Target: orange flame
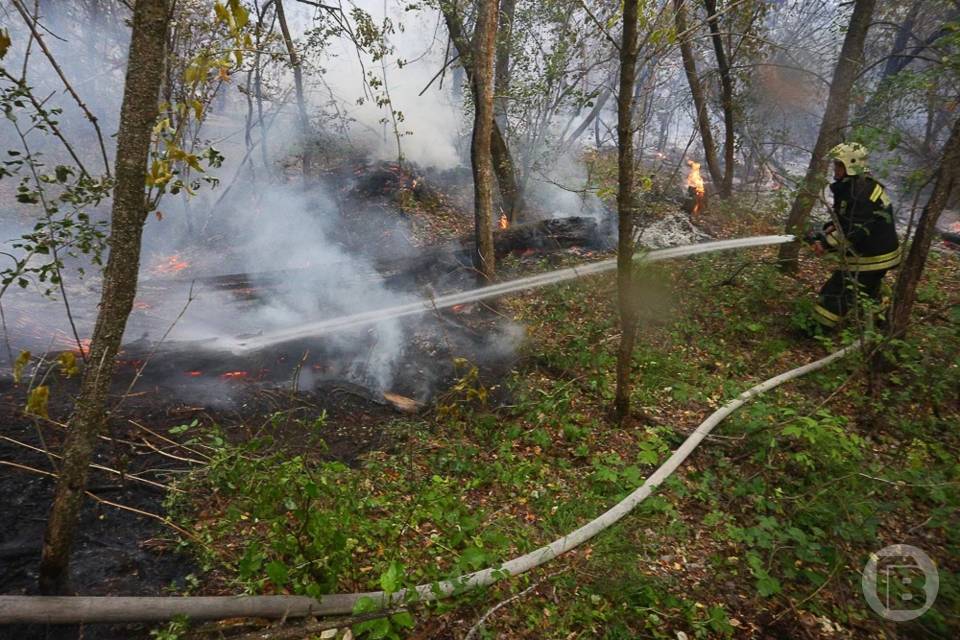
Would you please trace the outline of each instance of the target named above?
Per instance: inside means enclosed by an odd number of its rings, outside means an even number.
[[[508,219],[506,215],[502,213],[500,216],[499,221],[499,228],[502,229],[506,229],[509,227],[509,223]]]
[[[221,377],[227,379],[239,379],[246,378],[250,373],[246,371],[231,371],[231,372],[222,373]]]
[[[91,343],[91,338],[82,338],[78,347],[75,341],[73,342],[74,348],[70,349],[75,353],[84,357],[89,354]]]
[[[181,259],[179,254],[173,254],[162,261],[152,269],[152,273],[159,275],[179,273],[181,271],[189,267],[189,263]]]
[[[187,371],[186,374],[187,375],[191,377],[198,377],[202,375],[202,371],[197,370],[193,370],[191,371]]]
[[[703,200],[705,192],[704,182],[700,172],[701,164],[692,160],[687,160],[690,170],[687,179],[687,186],[695,191],[695,200],[692,214],[700,213],[703,207]]]

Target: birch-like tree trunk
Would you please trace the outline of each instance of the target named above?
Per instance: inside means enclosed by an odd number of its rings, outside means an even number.
[[[170,22],[170,0],[138,0],[134,5],[132,30],[117,145],[109,256],[104,272],[99,310],[75,408],[65,440],[62,464],[44,539],[39,578],[41,592],[48,594],[65,593],[68,587],[70,553],[87,483],[88,469],[96,439],[104,427],[106,402],[118,351],[137,289],[142,233],[148,210],[145,188],[152,131],[158,112],[158,97],[165,61],[168,26]]]
[[[862,64],[864,44],[877,0],[856,0],[852,14],[836,66],[825,112],[806,174],[791,208],[785,228],[786,233],[800,236],[816,199],[823,190],[828,163],[827,152],[841,141],[841,132],[847,123],[851,91]],[[799,241],[782,245],[779,253],[780,267],[784,272],[796,272],[799,249]]]
[[[618,259],[617,282],[621,337],[617,361],[617,384],[614,410],[617,421],[622,421],[629,413],[631,384],[630,375],[637,328],[637,301],[633,294],[633,255],[634,251],[633,220],[636,206],[635,197],[635,171],[633,143],[633,117],[634,87],[638,54],[638,0],[625,0],[624,7],[622,41],[620,51],[620,72],[618,96],[618,191],[617,195],[618,217]]]
[[[476,26],[473,39],[473,69],[472,80],[474,104],[474,122],[471,149],[471,155],[474,184],[474,201],[476,248],[474,256],[474,266],[487,282],[491,282],[495,274],[495,259],[493,237],[494,183],[491,150],[491,138],[494,121],[494,67],[496,47],[498,0],[480,0]]]

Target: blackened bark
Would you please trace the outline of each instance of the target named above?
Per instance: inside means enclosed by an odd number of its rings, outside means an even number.
[[[88,468],[96,439],[104,425],[107,396],[117,354],[136,292],[143,225],[147,214],[145,187],[152,130],[158,113],[158,98],[165,59],[170,0],[138,0],[133,11],[133,23],[117,146],[114,196],[112,208],[109,258],[105,268],[99,311],[75,409],[64,444],[62,465],[44,539],[40,571],[40,589],[45,594],[65,593],[68,587],[70,552],[87,482]]]
[[[618,101],[618,191],[617,195],[618,215],[618,259],[617,282],[621,337],[617,361],[617,384],[614,410],[617,421],[621,421],[629,414],[631,381],[630,376],[637,329],[637,301],[633,293],[633,255],[634,251],[633,220],[636,207],[634,186],[635,174],[633,143],[633,117],[634,87],[638,54],[638,0],[626,0],[624,4],[623,31],[620,52],[620,71]]]
[[[696,62],[690,42],[690,37],[687,33],[686,11],[683,0],[674,0],[675,20],[684,70],[689,84],[697,115],[697,125],[699,129],[707,167],[714,184],[719,185],[723,183],[723,177],[710,124],[705,95],[697,73]]]
[[[300,129],[301,141],[303,148],[302,166],[304,178],[308,177],[312,170],[312,141],[311,128],[307,111],[303,87],[302,66],[300,58],[297,52],[286,21],[283,4],[283,0],[276,0],[276,15],[282,34],[291,67],[293,71]]]
[[[491,135],[491,150],[493,165],[505,213],[511,221],[523,211],[523,195],[516,176],[516,171],[512,156],[502,130],[494,120]],[[441,0],[440,6],[451,41],[458,52],[460,65],[473,87],[473,57],[471,53],[471,46],[464,32],[461,18],[454,3],[449,0]]]
[[[932,241],[936,235],[936,224],[960,178],[960,119],[956,119],[951,134],[945,145],[931,195],[921,214],[907,257],[901,266],[896,286],[890,326],[891,336],[902,336],[908,328],[911,311],[915,301],[917,286],[922,275]]]
[[[491,137],[493,124],[494,72],[498,9],[497,0],[480,0],[477,20],[473,40],[473,72],[474,122],[471,149],[471,155],[474,183],[474,199],[476,250],[474,257],[474,266],[486,282],[491,282],[495,274],[495,261],[493,237],[493,164],[491,156]]]
[[[724,48],[719,26],[719,22],[716,6],[716,0],[703,0],[708,16],[708,24],[717,61],[721,84],[721,104],[723,112],[725,133],[724,148],[724,172],[719,194],[723,198],[728,198],[732,193],[732,188],[735,158],[734,101],[733,96],[733,84],[730,67]]]
[[[847,124],[851,90],[862,63],[864,43],[877,0],[856,0],[848,28],[836,66],[825,112],[806,174],[791,208],[785,228],[786,233],[800,236],[807,221],[813,205],[824,186],[824,175],[828,167],[827,152],[841,141],[841,130]],[[780,267],[784,272],[796,272],[799,249],[799,241],[782,245],[779,253]]]

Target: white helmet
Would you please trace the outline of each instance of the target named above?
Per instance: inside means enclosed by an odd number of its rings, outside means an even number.
[[[847,174],[853,175],[864,174],[867,170],[867,164],[868,152],[867,148],[858,143],[841,143],[830,150],[828,155],[835,160],[844,164]]]

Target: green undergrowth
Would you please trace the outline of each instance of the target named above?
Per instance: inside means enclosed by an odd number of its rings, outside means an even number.
[[[509,400],[494,406],[484,373],[459,360],[460,381],[441,396],[429,414],[384,425],[396,446],[389,452],[371,452],[353,467],[323,458],[323,427],[305,424],[318,438],[315,454],[286,455],[272,442],[219,443],[213,463],[183,480],[169,507],[179,523],[197,537],[187,541],[205,568],[208,590],[307,594],[401,588],[484,568],[538,547],[598,516],[641,484],[709,413],[753,384],[824,355],[857,332],[818,341],[799,337],[816,283],[784,277],[772,266],[773,250],[751,250],[663,263],[643,269],[638,292],[648,301],[634,360],[633,416],[622,426],[609,420],[618,339],[613,276],[596,277],[553,287],[505,304],[530,335],[517,368],[503,381]],[[908,338],[888,346],[893,370],[868,376],[869,362],[860,354],[757,398],[727,419],[674,476],[625,520],[546,569],[417,613],[418,635],[461,635],[494,604],[535,585],[489,620],[480,637],[497,638],[499,628],[524,638],[592,638],[761,637],[803,625],[816,635],[890,632],[948,638],[959,630],[960,486],[958,269],[955,259],[934,257],[920,293],[918,324]],[[919,546],[939,563],[940,592],[935,606],[918,620],[895,627],[869,610],[860,592],[860,573],[870,553],[895,542]],[[404,616],[354,630],[369,637],[404,637],[414,620]],[[896,594],[916,587],[900,583]],[[195,437],[217,437],[207,429]]]

